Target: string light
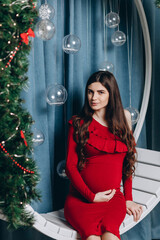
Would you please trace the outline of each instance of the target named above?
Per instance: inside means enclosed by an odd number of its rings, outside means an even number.
[[[13,59],[13,58],[19,49],[21,45],[21,42],[19,42],[19,44],[16,48],[15,46],[15,51],[11,51],[10,54],[10,59],[7,63],[5,67],[7,68]],[[13,38],[15,37],[16,38],[14,35]],[[10,42],[9,40],[8,42]]]
[[[10,113],[10,115],[16,117],[18,119],[18,123],[15,129],[16,131],[16,132],[12,134],[9,138],[2,142],[4,143],[10,140],[16,135],[19,128],[21,122],[18,116],[19,115],[13,114],[15,113]],[[10,101],[9,99],[6,100],[8,104]],[[7,88],[7,90],[8,90],[8,89]]]

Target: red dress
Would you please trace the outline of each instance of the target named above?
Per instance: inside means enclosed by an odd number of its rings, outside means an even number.
[[[69,121],[68,146],[67,152],[66,171],[67,175],[71,181],[69,194],[66,199],[64,209],[64,214],[67,221],[78,231],[81,236],[82,240],[84,240],[91,235],[101,236],[106,230],[114,234],[120,239],[119,228],[125,217],[126,213],[126,200],[132,200],[132,177],[123,182],[123,186],[124,196],[120,189],[120,185],[122,178],[122,171],[123,161],[127,151],[127,147],[116,135],[116,137],[110,132],[108,128],[102,125],[93,118],[89,128],[89,138],[85,146],[86,162],[85,168],[80,173],[77,168],[78,157],[76,151],[76,143],[73,138],[73,134],[74,130],[72,124],[72,120]],[[111,189],[116,189],[116,192],[113,198],[107,202],[94,203],[93,200],[97,192],[105,191]]]

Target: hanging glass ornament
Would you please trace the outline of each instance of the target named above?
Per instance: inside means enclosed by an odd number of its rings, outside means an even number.
[[[65,170],[66,162],[67,161],[63,160],[59,162],[57,166],[57,174],[61,177],[65,179],[66,177],[67,179],[67,176]]]
[[[37,37],[45,41],[49,40],[53,37],[55,32],[55,28],[54,24],[50,21],[46,19],[44,20],[39,21],[36,25],[35,32],[35,33]]]
[[[107,14],[105,18],[105,23],[107,26],[107,27],[111,28],[115,28],[119,25],[120,21],[120,18],[118,14],[114,12],[111,12]]]
[[[99,70],[102,71],[108,71],[113,73],[114,72],[114,68],[113,64],[108,61],[105,61],[101,63],[99,67]]]
[[[130,112],[131,116],[131,121],[132,125],[136,124],[138,122],[140,115],[138,110],[132,107],[127,107],[126,110],[128,110]]]
[[[44,5],[43,3],[39,9],[39,17],[42,19],[49,19],[49,20],[53,18],[55,14],[55,9],[50,5],[45,3]]]
[[[33,144],[35,147],[40,145],[44,142],[45,138],[43,133],[39,130],[37,128],[33,128],[33,132],[32,130],[33,134],[33,139],[32,140]]]
[[[75,35],[69,34],[70,35],[66,35],[63,39],[63,45],[62,47],[64,52],[68,54],[73,54],[77,53],[80,49],[81,45],[81,42],[79,38]]]
[[[65,103],[67,99],[67,92],[64,86],[56,84],[55,85],[51,85],[47,88],[46,93],[46,100],[48,104],[53,105],[61,105]]]
[[[23,85],[23,90],[26,92],[28,92],[30,87],[30,82],[29,81],[27,82]]]
[[[126,36],[123,32],[118,30],[119,31],[115,31],[111,38],[111,42],[116,46],[122,46],[126,41]]]

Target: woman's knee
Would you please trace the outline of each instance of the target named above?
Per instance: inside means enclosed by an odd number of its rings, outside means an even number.
[[[120,240],[117,236],[112,233],[108,231],[106,231],[102,236],[102,240]]]
[[[86,240],[101,240],[101,237],[99,236],[94,235],[90,235]]]

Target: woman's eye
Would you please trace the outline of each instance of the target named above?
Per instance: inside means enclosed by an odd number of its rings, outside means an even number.
[[[103,94],[105,92],[101,91],[100,90],[99,94]]]

